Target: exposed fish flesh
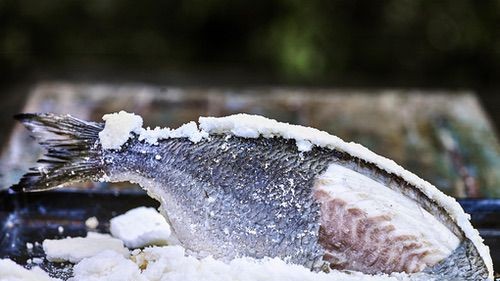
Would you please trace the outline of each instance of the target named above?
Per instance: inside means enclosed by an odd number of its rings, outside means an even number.
[[[55,188],[69,183],[88,180],[128,181],[137,183],[161,203],[161,211],[173,228],[173,232],[183,246],[198,256],[210,255],[226,260],[243,256],[258,258],[276,257],[317,270],[349,270],[372,274],[405,272],[419,280],[493,280],[493,270],[489,250],[469,221],[469,217],[454,199],[445,195],[433,186],[389,160],[380,156],[357,144],[344,142],[336,137],[315,129],[282,123],[262,117],[241,114],[218,118],[213,117],[199,118],[200,130],[194,121],[174,130],[157,128],[153,130],[142,128],[142,119],[135,115],[121,112],[103,117],[106,123],[88,122],[67,115],[39,114],[21,114],[17,116],[48,150],[45,158],[11,189],[18,191],[39,191]]]

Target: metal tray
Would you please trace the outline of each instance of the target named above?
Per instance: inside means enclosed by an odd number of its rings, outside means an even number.
[[[66,237],[85,236],[89,230],[84,223],[87,218],[94,216],[99,220],[99,226],[94,231],[105,233],[109,233],[109,220],[113,217],[136,207],[145,206],[158,207],[159,203],[142,192],[92,192],[66,190],[36,193],[12,194],[5,192],[0,193],[0,258],[9,258],[29,268],[33,266],[38,265],[52,276],[64,279],[71,277],[72,271],[71,263],[51,263],[44,259],[44,254],[41,244],[44,239],[58,239]],[[39,264],[29,263],[28,259],[42,258],[43,262]],[[35,245],[30,251],[25,244],[29,242]],[[63,231],[59,232],[60,226]]]
[[[112,217],[139,206],[147,206],[158,207],[159,203],[142,192],[132,191],[108,191],[92,192],[77,190],[65,190],[38,193],[18,194],[13,194],[6,192],[0,193],[0,258],[10,258],[23,265],[30,267],[35,265],[28,263],[29,259],[45,257],[40,243],[45,239],[63,238],[69,236],[85,236],[88,230],[85,224],[86,219],[93,216],[98,217],[99,225],[96,231],[105,233],[109,232],[109,221]],[[478,228],[487,245],[489,244],[497,273],[500,269],[500,199],[465,199],[459,201],[466,211],[471,214],[473,225]],[[51,263],[44,260],[39,266],[47,271],[54,277],[65,279],[69,278],[72,273],[71,265],[64,263]],[[32,250],[27,250],[26,242],[37,243]],[[58,229],[61,226],[65,230],[61,233]]]

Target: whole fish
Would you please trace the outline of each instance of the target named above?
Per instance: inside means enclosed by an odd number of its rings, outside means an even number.
[[[47,150],[46,157],[11,189],[18,191],[41,191],[80,181],[127,181],[137,183],[161,203],[162,214],[167,218],[179,243],[198,256],[210,255],[225,260],[243,256],[258,258],[276,257],[317,270],[343,270],[374,274],[408,273],[411,280],[493,280],[493,268],[489,250],[469,221],[469,217],[454,199],[445,195],[432,185],[394,163],[357,144],[344,142],[338,138],[316,129],[282,123],[262,117],[242,114],[223,117],[201,117],[198,124],[191,122],[176,129],[143,129],[141,117],[123,112],[103,116],[105,123],[83,121],[68,115],[40,114],[21,114],[17,116]]]

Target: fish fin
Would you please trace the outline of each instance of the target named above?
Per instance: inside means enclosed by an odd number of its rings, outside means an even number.
[[[42,191],[56,188],[68,183],[79,182],[89,180],[94,180],[104,175],[103,168],[102,154],[99,142],[99,132],[103,130],[104,124],[100,123],[84,121],[68,115],[57,115],[49,113],[36,114],[26,113],[14,115],[14,118],[23,123],[26,128],[31,131],[35,138],[47,151],[43,158],[38,160],[39,165],[30,169],[28,173],[24,174],[18,183],[12,186],[11,190],[18,192]]]

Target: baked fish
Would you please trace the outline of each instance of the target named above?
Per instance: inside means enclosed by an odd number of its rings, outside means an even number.
[[[493,267],[489,250],[456,200],[444,194],[432,185],[394,163],[355,143],[347,143],[332,135],[312,128],[282,123],[259,116],[241,114],[224,117],[200,117],[199,125],[192,121],[176,129],[143,129],[142,117],[122,111],[104,116],[105,123],[83,121],[69,115],[37,114],[21,114],[16,116],[48,151],[38,167],[32,168],[12,189],[16,191],[43,191],[71,183],[90,180],[118,182],[125,181],[137,183],[152,197],[160,202],[162,214],[167,218],[179,243],[198,256],[210,255],[225,260],[243,256],[258,258],[276,257],[317,270],[341,270],[375,274],[407,273],[411,280],[493,280]]]

